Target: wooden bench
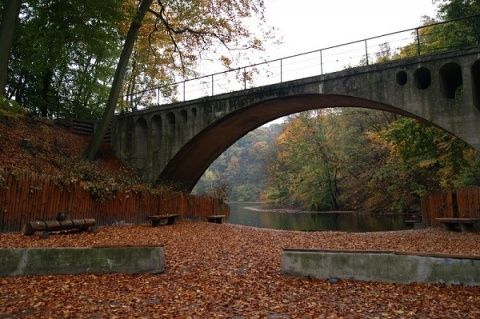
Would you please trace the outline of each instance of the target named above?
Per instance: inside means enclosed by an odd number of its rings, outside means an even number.
[[[422,222],[419,220],[405,220],[404,223],[405,225],[410,227],[414,227],[415,225],[416,224]]]
[[[91,230],[96,233],[95,223],[96,224],[95,219],[75,219],[73,220],[65,220],[57,221],[59,220],[51,221],[33,221],[25,223],[22,228],[23,235],[32,235],[36,232],[42,232],[41,238],[48,238],[48,232],[71,230],[78,231],[82,231]]]
[[[471,232],[475,231],[475,226],[479,221],[480,223],[480,219],[476,218],[435,218],[435,220],[439,221],[442,225],[445,230],[451,231],[455,231],[459,230],[463,232]]]
[[[207,221],[211,223],[216,223],[220,224],[222,223],[225,216],[226,215],[212,215],[207,217]]]
[[[159,215],[147,216],[146,218],[147,220],[151,220],[152,226],[152,227],[156,227],[162,225],[171,225],[175,223],[176,218],[177,218],[181,215],[177,214],[170,214],[166,215]]]

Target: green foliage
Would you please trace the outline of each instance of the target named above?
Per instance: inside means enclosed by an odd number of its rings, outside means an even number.
[[[277,150],[276,157],[270,168],[270,181],[264,195],[264,201],[272,205],[288,206],[310,210],[330,210],[334,209],[376,212],[410,212],[419,210],[421,196],[430,190],[480,185],[480,155],[465,143],[446,132],[415,120],[379,111],[352,108],[301,113],[291,117],[286,124],[284,132],[277,140]]]
[[[4,97],[0,96],[0,121],[5,122],[9,120],[7,119],[17,119],[21,118],[25,115],[25,111],[24,108],[14,101],[5,99]]]
[[[458,182],[458,178],[467,172],[473,166],[471,155],[472,150],[467,144],[448,133],[435,127],[424,124],[409,118],[404,118],[392,124],[388,130],[380,133],[380,137],[389,144],[389,147],[393,155],[399,157],[399,163],[404,170],[409,171],[411,176],[423,186],[424,190],[415,190],[421,194],[427,190],[447,188],[454,188]]]
[[[338,208],[337,199],[338,155],[334,150],[329,139],[334,136],[333,126],[327,125],[335,115],[332,110],[325,111],[314,111],[301,113],[289,118],[283,133],[277,140],[277,153],[275,161],[270,170],[270,181],[264,200],[269,204],[275,205],[280,204],[312,210],[330,210]]]
[[[120,33],[118,28],[122,20],[126,17],[125,0],[87,1],[70,0],[66,1],[25,1],[21,11],[11,55],[7,92],[7,97],[14,98],[34,114],[42,116],[96,118],[102,113],[101,104],[106,98],[120,46]]]

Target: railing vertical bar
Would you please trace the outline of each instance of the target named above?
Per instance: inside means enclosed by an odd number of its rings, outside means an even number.
[[[183,100],[185,103],[186,99],[186,81],[183,81]]]
[[[247,88],[247,80],[246,67],[243,68],[243,73],[244,87],[245,91]]]
[[[364,41],[365,45],[365,51],[366,65],[369,65],[368,51],[368,47],[367,40]]]
[[[416,31],[417,45],[417,53],[420,57],[421,53],[420,38],[419,32],[419,28],[416,28],[415,31]]]
[[[280,83],[283,83],[283,59],[280,59]]]
[[[323,75],[323,50],[319,50],[320,54],[320,74]]]

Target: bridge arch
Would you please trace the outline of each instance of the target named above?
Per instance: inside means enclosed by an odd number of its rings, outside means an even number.
[[[152,183],[156,180],[172,182],[190,191],[206,169],[223,151],[248,132],[272,120],[294,113],[315,109],[335,107],[357,107],[383,110],[407,116],[430,123],[451,133],[480,151],[480,46],[462,51],[447,52],[349,69],[334,73],[326,74],[189,101],[160,106],[116,117],[114,147],[118,157],[136,166],[144,178]],[[142,141],[148,145],[140,147],[139,152],[146,155],[144,166],[137,166],[137,152],[132,144],[131,133],[136,120],[142,116],[147,122],[140,122],[138,130],[145,133],[145,125],[152,134]],[[155,127],[160,127],[163,134],[160,139],[155,133]]]
[[[420,118],[403,110],[390,105],[369,100],[343,95],[317,94],[299,94],[286,97],[271,99],[242,108],[240,111],[234,112],[223,118],[197,135],[187,143],[183,147],[172,159],[158,178],[158,182],[180,184],[190,192],[203,174],[214,161],[226,150],[238,140],[249,132],[271,121],[284,116],[304,111],[327,108],[343,107],[357,107],[381,110],[415,118],[421,120]]]

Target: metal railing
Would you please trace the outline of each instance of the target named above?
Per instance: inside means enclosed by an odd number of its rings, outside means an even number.
[[[135,100],[138,108],[142,108],[177,101],[186,101],[194,99],[242,90],[335,72],[354,67],[374,64],[418,55],[429,54],[469,46],[478,45],[480,41],[480,14],[432,24],[390,33],[294,55],[272,60],[185,80],[154,89],[139,91],[126,99],[130,101]],[[173,94],[167,97],[161,97],[161,91],[167,87]]]

